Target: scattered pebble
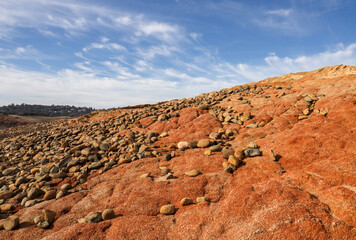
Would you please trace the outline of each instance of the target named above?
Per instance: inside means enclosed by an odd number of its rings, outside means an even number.
[[[208,197],[197,197],[196,202],[199,203],[205,202],[209,202],[212,200]]]
[[[161,214],[166,215],[173,215],[175,212],[175,206],[172,204],[167,204],[169,205],[165,205],[161,206],[160,211]]]
[[[205,148],[210,146],[211,144],[211,143],[210,139],[202,139],[198,141],[197,146],[197,147],[201,148]]]
[[[113,209],[105,209],[102,213],[102,219],[105,220],[109,220],[114,218],[115,217],[115,213]]]
[[[186,175],[190,177],[194,177],[199,175],[200,173],[198,170],[194,169],[191,170],[187,172],[185,172],[185,176]]]
[[[184,206],[188,205],[193,204],[193,199],[187,197],[183,197],[185,198],[181,199],[180,203],[183,207]]]

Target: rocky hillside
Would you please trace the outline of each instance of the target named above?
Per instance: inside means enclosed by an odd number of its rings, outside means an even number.
[[[339,65],[308,72],[286,75],[190,98],[149,105],[105,111],[97,111],[73,120],[47,123],[30,132],[5,138],[0,142],[0,229],[0,239],[225,239],[356,239],[356,67]]]

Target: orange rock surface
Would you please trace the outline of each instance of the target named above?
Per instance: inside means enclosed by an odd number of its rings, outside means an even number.
[[[20,218],[20,228],[13,231],[0,230],[0,239],[193,239],[356,239],[356,67],[339,65],[310,72],[290,74],[249,84],[254,89],[253,85],[262,86],[263,92],[232,93],[218,103],[220,107],[237,113],[250,112],[253,117],[242,125],[231,122],[221,122],[207,110],[202,110],[196,107],[181,109],[179,116],[163,121],[152,121],[148,118],[140,121],[142,125],[151,124],[140,131],[169,132],[167,137],[159,138],[155,145],[168,147],[181,141],[199,140],[208,137],[211,132],[216,132],[221,128],[235,132],[232,139],[226,140],[233,149],[246,146],[251,142],[257,143],[263,156],[247,157],[233,174],[225,172],[222,164],[227,161],[220,152],[214,152],[208,157],[201,148],[181,150],[173,149],[177,155],[169,161],[164,161],[162,157],[152,157],[140,159],[117,166],[105,173],[93,175],[84,185],[87,189],[70,194],[62,198],[42,202],[31,207],[21,209],[16,213]],[[33,218],[46,208],[55,211],[58,216],[50,229],[38,229],[33,223]],[[86,216],[89,212],[102,211],[108,208],[114,209],[116,218],[98,223],[78,223],[78,219]],[[118,114],[103,111],[88,117],[88,121],[108,120]],[[173,203],[177,209],[174,215],[160,215],[160,206]],[[160,167],[168,167],[176,178],[167,180],[162,179]],[[193,198],[195,204],[180,206],[180,200],[185,197]],[[184,173],[196,168],[201,174],[195,177],[188,177]],[[196,197],[210,197],[210,202],[196,203]],[[270,158],[270,149],[276,154],[277,162]],[[312,110],[309,115],[302,114],[306,108]],[[140,178],[143,173],[150,173],[150,177]],[[313,99],[311,106],[306,97]]]

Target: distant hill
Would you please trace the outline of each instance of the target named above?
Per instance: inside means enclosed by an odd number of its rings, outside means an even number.
[[[7,115],[33,116],[41,116],[54,117],[63,116],[76,117],[90,113],[95,110],[90,107],[78,107],[66,105],[39,105],[23,104],[25,103],[18,105],[12,104],[5,106],[0,107],[0,113]]]
[[[0,114],[0,129],[5,128],[7,128],[21,125],[25,125],[27,123],[23,121],[12,116],[8,116],[6,115]]]

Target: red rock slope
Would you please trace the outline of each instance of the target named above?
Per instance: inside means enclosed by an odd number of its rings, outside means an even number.
[[[356,239],[356,67],[339,65],[310,72],[290,74],[224,90],[219,93],[203,94],[192,99],[186,99],[178,114],[168,111],[170,103],[180,103],[175,101],[151,108],[162,112],[157,118],[143,117],[124,128],[119,124],[114,132],[122,136],[135,131],[145,133],[152,131],[163,133],[151,148],[161,152],[162,156],[143,158],[119,165],[101,174],[96,169],[84,184],[72,186],[78,190],[62,198],[39,202],[31,207],[23,208],[14,213],[20,217],[19,229],[12,231],[0,230],[0,239],[187,239]],[[257,144],[263,156],[245,157],[232,174],[223,170],[227,163],[220,150],[209,155],[206,148],[194,148],[194,143],[185,151],[173,148],[179,141],[189,141],[207,138],[213,132],[222,132],[219,136],[215,135],[215,143],[236,150]],[[105,123],[121,116],[144,112],[144,108],[136,109],[94,113],[85,119],[80,118],[76,124],[91,124],[99,121],[98,127],[105,127]],[[45,208],[55,211],[57,215],[52,227],[45,230],[34,226],[32,218]],[[116,212],[116,218],[96,223],[77,223],[79,219],[94,211],[101,211],[110,207]],[[174,215],[160,215],[160,207],[169,203],[174,204],[177,210]],[[176,178],[170,179],[162,175],[160,167],[168,167]],[[194,203],[186,206],[180,205],[180,200],[185,197],[193,198]],[[190,178],[184,173],[195,168],[202,174]],[[162,155],[174,151],[175,155],[170,161],[165,161]],[[211,200],[196,204],[196,198],[204,196]],[[121,155],[109,154],[112,158],[122,157],[123,151]],[[109,139],[109,131],[101,131]],[[150,173],[150,177],[141,177],[146,173]]]

